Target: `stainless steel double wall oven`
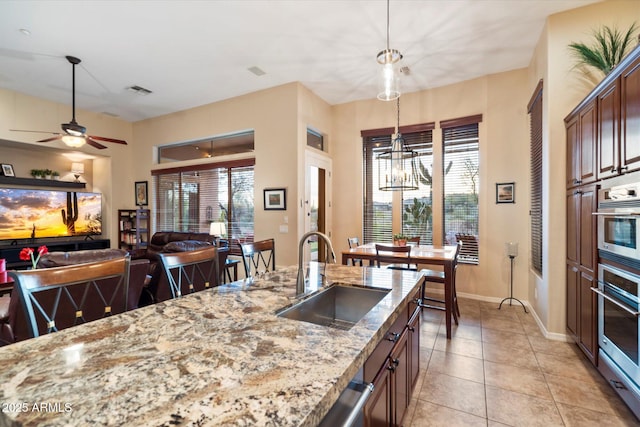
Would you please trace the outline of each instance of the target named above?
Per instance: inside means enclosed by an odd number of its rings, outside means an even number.
[[[640,288],[640,181],[599,190],[598,195],[597,227],[598,241],[598,288],[591,288],[598,296],[598,327],[599,359],[598,369],[625,401],[636,415],[640,418]]]

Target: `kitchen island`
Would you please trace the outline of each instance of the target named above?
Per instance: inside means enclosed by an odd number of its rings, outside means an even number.
[[[130,426],[189,425],[207,426],[240,425],[314,426],[319,423],[407,305],[419,287],[419,273],[328,264],[325,274],[330,283],[391,289],[387,295],[349,331],[278,317],[276,311],[296,302],[296,267],[281,269],[250,282],[242,281],[200,292],[1,348],[0,355],[3,365],[0,375],[1,399],[0,425]]]

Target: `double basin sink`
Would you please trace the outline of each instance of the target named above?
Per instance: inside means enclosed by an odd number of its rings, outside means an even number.
[[[348,330],[361,319],[389,293],[391,289],[367,288],[335,284],[292,306],[279,310],[277,316],[316,324],[344,330]]]

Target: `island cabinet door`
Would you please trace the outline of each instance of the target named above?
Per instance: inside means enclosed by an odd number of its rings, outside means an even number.
[[[408,341],[409,330],[405,329],[396,344],[390,356],[390,367],[392,370],[391,381],[392,391],[391,389],[392,405],[392,426],[402,426],[406,412],[410,402],[410,356]]]
[[[408,326],[409,336],[408,334],[409,348],[409,367],[410,387],[411,397],[419,376],[420,361],[420,319],[421,309],[417,307],[410,320]]]
[[[382,367],[373,381],[374,390],[364,407],[364,427],[389,427],[391,424],[391,375],[390,362],[388,358],[386,362]]]

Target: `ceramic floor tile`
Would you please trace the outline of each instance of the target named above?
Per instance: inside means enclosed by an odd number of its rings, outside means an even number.
[[[485,343],[483,345],[484,360],[499,363],[522,367],[534,370],[538,368],[538,363],[533,353],[529,350],[512,347],[506,347],[499,344]]]
[[[411,427],[454,427],[458,426],[463,427],[486,427],[487,423],[484,417],[475,416],[471,414],[446,407],[422,401],[418,401],[410,423]]]
[[[547,385],[544,375],[540,370],[536,370],[484,361],[485,375],[485,384],[544,399],[552,400],[552,396]]]
[[[545,353],[536,353],[536,357],[539,365],[543,372],[553,375],[570,378],[581,381],[590,382],[600,382],[601,375],[597,372],[589,362],[580,358],[575,356],[571,357],[563,357]]]
[[[561,416],[553,400],[539,398],[491,386],[486,386],[488,419],[509,425],[520,426],[538,426],[543,427],[560,426],[564,426]]]
[[[485,342],[510,348],[518,348],[532,351],[531,345],[527,337],[527,335],[520,333],[505,331],[490,329],[483,329],[482,334],[482,340]]]
[[[435,372],[428,371],[418,397],[419,401],[426,401],[438,405],[444,406],[481,417],[486,417],[485,389],[483,384],[457,378]],[[416,411],[421,407],[418,403]]]
[[[532,314],[526,314],[520,305],[504,306],[498,311],[496,303],[459,298],[462,315],[458,326],[453,326],[451,340],[446,339],[444,313],[436,310],[423,309],[420,356],[421,370],[405,420],[405,427],[442,426],[482,426],[493,427],[516,426],[549,426],[608,427],[629,426],[640,427],[639,421],[574,344],[546,339]]]
[[[602,413],[584,408],[565,404],[557,404],[558,408],[566,426],[569,427],[617,427],[640,426],[640,422],[630,414],[625,417],[621,417],[613,415],[603,416]]]
[[[622,400],[618,398],[613,389],[604,384],[595,384],[592,382],[585,382],[557,376],[545,374],[546,379],[554,399],[557,402],[589,409],[608,414],[616,414],[626,412],[626,408]]]
[[[459,378],[474,381],[480,383],[484,383],[484,375],[483,362],[481,359],[459,355],[458,354],[434,350],[428,366],[428,372],[435,372],[445,374]]]
[[[445,351],[465,356],[473,357],[481,359],[483,356],[483,349],[482,342],[478,341],[461,338],[447,339],[445,334],[438,334],[434,348],[436,350]]]
[[[578,356],[582,358],[583,356],[577,353],[577,346],[574,344],[560,341],[550,340],[543,337],[529,336],[529,340],[532,346],[534,352],[538,353],[538,352],[556,355],[566,357],[574,357]]]

